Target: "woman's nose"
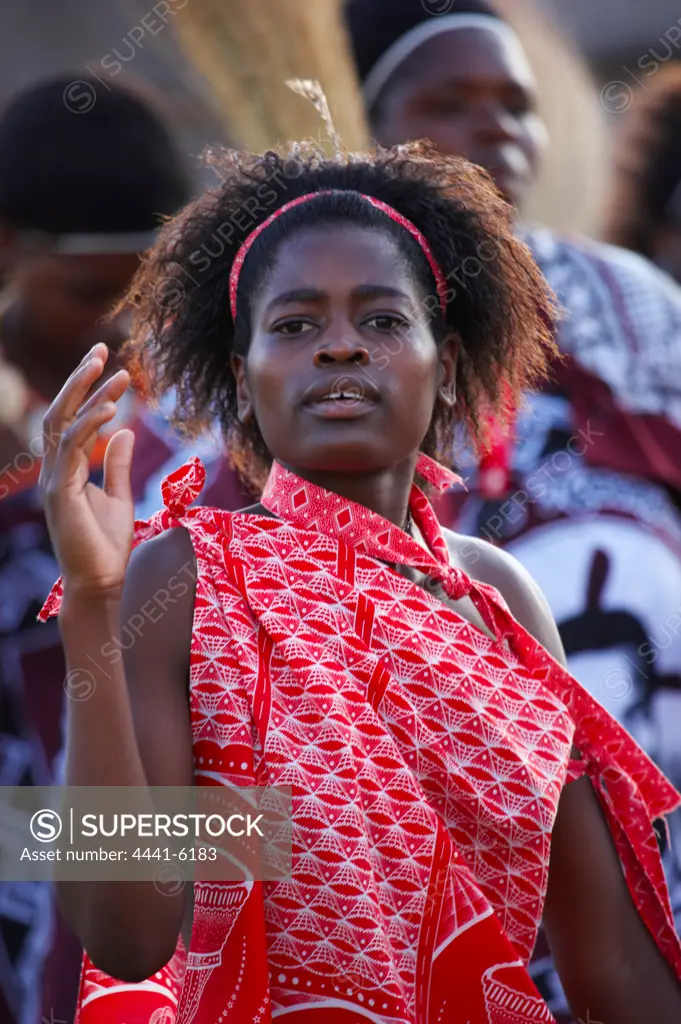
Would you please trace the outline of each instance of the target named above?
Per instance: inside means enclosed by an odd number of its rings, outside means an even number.
[[[370,354],[367,348],[361,343],[360,339],[345,336],[329,339],[316,350],[314,357],[314,364],[319,367],[337,364],[344,365],[368,365],[370,361]]]

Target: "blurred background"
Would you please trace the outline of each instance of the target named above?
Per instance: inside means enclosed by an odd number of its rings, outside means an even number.
[[[153,5],[141,0],[91,0],[87,4],[74,0],[63,0],[57,5],[46,0],[10,0],[4,6],[3,32],[0,41],[0,98],[4,98],[38,77],[87,65],[96,70],[99,62],[117,46],[122,57],[130,54],[125,35]],[[597,0],[537,0],[537,7],[554,18],[578,46],[598,82],[602,84],[614,78],[621,78],[621,68],[627,66],[636,73],[638,58],[660,40],[681,15],[676,0]],[[174,45],[171,31],[148,32],[123,72],[146,78],[163,88],[177,125],[191,148],[216,135],[217,127],[203,83]]]
[[[582,228],[596,234],[607,172],[607,137],[602,134],[604,124],[626,111],[637,88],[646,89],[656,52],[661,63],[680,57],[681,45],[673,30],[681,18],[680,6],[672,0],[535,0],[500,0],[504,13],[523,27],[523,36],[540,77],[543,107],[551,131],[552,149],[544,168],[544,179],[553,183],[537,190],[530,212],[549,226]],[[197,154],[206,142],[227,139],[229,134],[223,113],[217,106],[214,92],[195,63],[188,60],[174,38],[174,16],[185,4],[180,0],[170,3],[171,14],[164,23],[153,17],[146,29],[141,21],[154,7],[148,0],[62,0],[58,5],[46,0],[10,0],[4,5],[3,30],[0,40],[0,102],[38,78],[65,71],[88,69],[104,81],[150,83],[159,90],[165,102],[166,112],[188,154]],[[558,43],[556,29],[565,35]]]

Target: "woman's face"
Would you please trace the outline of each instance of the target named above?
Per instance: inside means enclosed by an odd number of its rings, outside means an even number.
[[[453,394],[456,360],[456,340],[453,335],[437,348],[429,326],[428,299],[415,282],[390,234],[349,224],[303,229],[284,241],[275,264],[258,294],[252,312],[252,338],[246,361],[233,357],[242,421],[254,415],[268,449],[275,459],[295,470],[352,473],[393,469],[416,453],[430,426],[438,392],[445,401]]]
[[[472,28],[449,31],[426,42],[407,59],[384,88],[374,112],[374,131],[381,144],[391,145],[427,138],[446,155],[463,156],[486,169],[509,200],[520,207],[535,178],[541,153],[547,141],[546,129],[536,110],[536,82],[524,51],[514,36],[503,25],[498,28]]]

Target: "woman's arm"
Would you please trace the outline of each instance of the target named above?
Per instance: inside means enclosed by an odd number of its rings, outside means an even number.
[[[170,583],[193,566],[192,544],[186,531],[178,529],[131,554],[134,525],[130,472],[134,439],[130,431],[119,431],[110,439],[105,453],[103,487],[90,484],[90,458],[100,428],[115,416],[115,404],[130,384],[125,371],[115,374],[88,398],[102,374],[109,350],[97,344],[79,365],[49,408],[44,421],[44,451],[40,479],[51,540],[62,573],[63,591],[60,626],[67,658],[68,681],[90,683],[89,699],[67,700],[67,780],[68,785],[138,787],[192,784],[192,748],[187,696],[194,589],[190,585],[154,627],[148,621],[123,661],[119,659],[122,625],[145,624],[145,608],[160,593],[169,594]],[[171,959],[176,947],[185,905],[184,893],[164,896],[152,883],[59,882],[58,895],[63,910],[96,965],[106,973],[131,982],[148,978]]]
[[[576,1017],[608,1024],[676,1024],[681,1020],[681,987],[641,918],[630,895],[613,841],[589,778],[584,777],[564,787],[553,832],[548,887],[544,911],[544,926],[557,969],[572,1011]]]
[[[553,831],[547,895],[544,910],[544,925],[554,959],[573,1014],[580,1020],[608,1024],[677,1024],[681,1021],[681,987],[640,916],[630,894],[611,835],[597,796],[586,776],[564,787]],[[498,588],[516,619],[564,666],[566,659],[555,622],[543,594],[522,566],[508,555],[479,541],[481,557],[475,567],[475,577]]]
[[[191,541],[185,529],[176,529],[140,546],[132,556],[121,601],[65,594],[59,618],[69,673],[87,672],[93,692],[87,700],[67,700],[66,786],[191,786],[193,782],[192,740],[188,701],[189,660],[195,584],[195,564]],[[185,910],[186,890],[171,895],[160,892],[152,881],[140,882],[64,882],[56,884],[60,907],[96,966],[109,975],[128,981],[139,981],[152,976],[173,957]],[[121,643],[129,648],[120,659]],[[122,638],[121,625],[128,625]]]

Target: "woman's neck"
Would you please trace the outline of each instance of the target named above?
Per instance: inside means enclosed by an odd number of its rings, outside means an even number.
[[[414,454],[394,467],[366,472],[355,471],[345,472],[305,469],[282,463],[285,467],[298,476],[324,489],[370,509],[398,527],[403,528],[408,517],[409,499],[413,482],[418,453]]]

